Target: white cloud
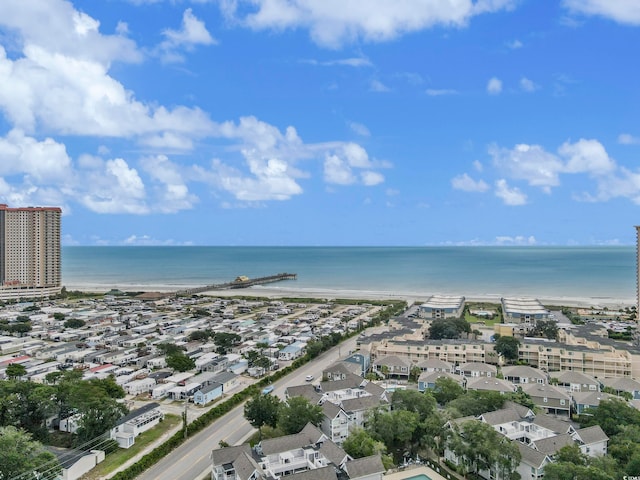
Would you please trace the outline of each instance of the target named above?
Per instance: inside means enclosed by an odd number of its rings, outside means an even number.
[[[591,140],[581,139],[574,143],[565,142],[559,149],[559,154],[567,160],[566,164],[562,171],[569,173],[587,173],[598,176],[613,172],[616,168],[615,162],[610,158],[602,144],[596,140]]]
[[[483,164],[479,161],[478,160],[474,160],[473,165],[475,170],[479,172],[482,172],[484,168]]]
[[[523,76],[520,80],[519,84],[521,89],[526,92],[533,92],[539,89],[541,87],[531,80]]]
[[[625,145],[635,145],[640,144],[640,137],[631,135],[632,134],[625,133],[618,135],[618,143]]]
[[[85,189],[79,196],[79,201],[92,211],[99,213],[116,213],[147,214],[150,210],[145,202],[146,194],[143,182],[136,169],[130,167],[124,159],[118,158],[104,162],[104,168],[89,170],[84,175]]]
[[[178,30],[167,29],[163,33],[166,39],[160,44],[159,49],[161,53],[161,58],[166,62],[175,62],[184,61],[184,57],[178,52],[183,49],[187,50],[191,50],[198,45],[213,45],[218,43],[208,31],[203,21],[199,20],[193,13],[191,8],[184,10],[181,28]]]
[[[369,90],[375,92],[389,92],[391,89],[380,81],[376,79],[372,79],[374,80],[371,80]]]
[[[349,122],[348,125],[351,130],[358,135],[366,137],[369,137],[371,134],[368,128],[363,124],[356,122]]]
[[[335,48],[348,43],[360,40],[371,42],[388,41],[406,33],[423,30],[438,25],[464,27],[474,16],[510,8],[517,3],[513,0],[478,0],[474,2],[467,0],[462,1],[430,0],[370,0],[366,2],[359,0],[226,0],[219,3],[224,14],[249,27],[258,30],[269,29],[278,30],[300,28],[308,29],[313,40],[320,45]]]
[[[535,237],[531,235],[532,236],[514,236],[516,237],[508,236],[496,236],[495,239],[496,244],[501,245],[536,245],[536,241]]]
[[[455,177],[451,180],[452,186],[455,189],[470,192],[484,192],[489,189],[489,185],[482,180],[474,180],[466,173]]]
[[[327,183],[339,185],[350,185],[356,182],[357,177],[353,174],[352,170],[344,160],[334,154],[335,155],[327,155],[324,162],[324,178]]]
[[[383,175],[378,172],[370,171],[364,171],[360,173],[361,180],[363,185],[368,186],[374,186],[383,183],[385,179]]]
[[[495,195],[503,200],[506,205],[515,206],[523,205],[527,203],[527,196],[516,187],[511,188],[505,179],[498,179],[495,184]]]
[[[493,77],[488,81],[486,89],[489,94],[493,95],[497,95],[501,93],[502,91],[502,81],[496,77]]]
[[[149,176],[157,185],[156,194],[154,201],[154,205],[157,210],[164,213],[173,213],[182,210],[191,209],[198,200],[196,196],[190,193],[185,179],[180,167],[172,162],[164,155],[160,155],[153,157],[147,157],[142,159],[140,163],[142,167]]]
[[[317,66],[346,66],[358,68],[365,67],[369,67],[373,65],[369,59],[364,57],[352,57],[348,58],[324,61],[313,60],[305,60],[304,63]]]
[[[459,93],[457,90],[453,89],[428,89],[424,92],[429,96],[438,96],[455,95]]]
[[[514,39],[514,40],[507,42],[507,47],[514,50],[519,49],[523,47],[523,43],[519,40],[518,39]]]
[[[563,5],[573,13],[585,15],[594,15],[608,18],[620,23],[632,25],[640,25],[640,3],[636,0],[563,0]]]
[[[489,153],[493,158],[493,164],[502,175],[507,175],[509,178],[528,181],[529,185],[541,187],[548,192],[551,187],[559,186],[559,174],[563,169],[563,165],[559,158],[553,154],[547,152],[539,145],[518,144],[511,150],[498,147],[494,145],[489,147]]]
[[[133,246],[174,246],[178,245],[185,246],[193,245],[193,242],[189,241],[183,242],[178,242],[173,239],[169,239],[161,240],[154,238],[148,235],[139,235],[133,234],[128,237],[120,242],[122,245]]]

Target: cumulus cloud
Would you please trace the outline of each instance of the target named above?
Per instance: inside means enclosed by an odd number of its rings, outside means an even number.
[[[493,77],[488,81],[486,89],[489,94],[493,95],[497,95],[501,93],[502,91],[502,81],[496,77]]]
[[[501,199],[506,205],[515,206],[523,205],[527,203],[527,196],[516,187],[510,187],[505,179],[498,179],[495,184],[495,195]]]
[[[489,189],[489,185],[482,180],[475,180],[470,177],[466,172],[453,178],[451,182],[454,189],[470,192],[484,192]]]
[[[337,59],[333,60],[321,61],[313,59],[308,60],[304,60],[304,63],[317,66],[325,66],[329,67],[334,66],[346,66],[358,68],[363,67],[369,67],[373,65],[369,59],[364,57],[350,57],[348,58]]]
[[[147,157],[142,159],[140,163],[142,167],[155,184],[156,194],[154,202],[158,211],[165,213],[173,213],[182,210],[191,209],[198,200],[196,196],[190,193],[181,168],[176,164],[170,161],[168,157],[164,155],[159,155],[154,157]]]
[[[181,52],[183,50],[191,50],[198,45],[209,45],[218,44],[208,31],[203,21],[199,20],[193,13],[191,8],[184,10],[181,28],[178,30],[166,29],[163,33],[165,40],[160,44],[159,48],[162,60],[166,62],[179,62],[184,61],[184,57]]]
[[[380,81],[376,79],[372,79],[370,83],[369,90],[375,92],[389,92],[391,89]]]
[[[517,39],[515,39],[506,43],[507,47],[514,50],[519,49],[523,47],[523,43],[519,40]]]
[[[540,145],[534,145],[520,144],[511,149],[500,148],[495,145],[489,146],[489,153],[493,158],[493,164],[502,174],[514,179],[527,181],[529,185],[541,187],[548,192],[550,188],[559,185],[559,174],[563,169],[563,164],[557,156],[544,150]]]
[[[536,83],[529,79],[525,77],[521,77],[520,82],[519,81],[520,87],[523,91],[531,93],[539,89],[540,87]]]
[[[529,236],[523,236],[519,235],[517,236],[499,236],[495,237],[495,243],[499,245],[536,245],[536,241],[535,237],[531,235]]]
[[[513,0],[484,0],[453,2],[441,0],[371,0],[364,2],[357,0],[224,0],[219,3],[224,14],[241,24],[256,30],[272,29],[277,30],[301,28],[308,29],[314,42],[325,47],[336,48],[353,41],[381,42],[390,40],[407,33],[427,29],[436,25],[463,27],[475,16],[486,13],[495,12],[513,7],[517,3]]]
[[[631,135],[632,134],[625,133],[618,135],[618,143],[625,145],[635,145],[640,144],[640,137]]]
[[[640,25],[640,3],[636,0],[563,0],[563,6],[573,13],[590,16],[590,15],[605,17],[620,23],[631,25]]]
[[[366,137],[369,137],[371,134],[368,128],[363,124],[356,122],[349,122],[348,125],[351,130],[358,135]]]

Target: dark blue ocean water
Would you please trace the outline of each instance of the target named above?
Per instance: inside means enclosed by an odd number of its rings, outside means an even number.
[[[89,286],[106,287],[136,285],[184,287],[230,281],[240,275],[258,277],[283,272],[298,273],[298,280],[271,285],[276,287],[301,289],[353,290],[367,292],[479,295],[521,295],[553,298],[568,297],[634,299],[636,290],[636,266],[635,247],[621,247],[63,247],[63,284],[72,287]]]

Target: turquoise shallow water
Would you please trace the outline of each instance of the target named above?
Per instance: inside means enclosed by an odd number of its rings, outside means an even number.
[[[76,287],[84,285],[105,287],[133,285],[166,286],[191,286],[230,281],[239,275],[258,277],[283,272],[298,273],[298,281],[272,285],[305,290],[319,289],[388,292],[409,292],[472,295],[522,295],[552,298],[567,297],[633,299],[636,291],[635,248],[631,247],[63,247],[63,284]]]

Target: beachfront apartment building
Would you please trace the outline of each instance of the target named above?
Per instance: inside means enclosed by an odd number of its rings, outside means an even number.
[[[548,320],[550,317],[550,312],[541,304],[539,300],[531,298],[513,297],[503,297],[501,300],[503,315],[503,322],[521,325],[527,329],[533,329],[539,321]]]
[[[61,285],[61,262],[60,229],[61,209],[57,207],[32,207],[10,208],[5,204],[0,204],[0,299],[15,299],[29,297],[46,297],[59,293]]]
[[[461,296],[432,295],[423,303],[418,307],[418,317],[426,319],[433,319],[456,318],[462,317],[465,303],[465,297]]]
[[[518,360],[545,372],[576,371],[596,378],[615,377],[640,377],[640,350],[626,345],[612,345],[590,341],[586,345],[575,338],[571,342],[566,343],[529,339],[520,344]],[[439,359],[457,366],[469,363],[477,363],[498,364],[500,359],[494,349],[494,343],[471,340],[409,340],[398,338],[372,342],[368,347],[374,364],[376,358],[395,356],[406,359],[412,366],[428,359]]]

